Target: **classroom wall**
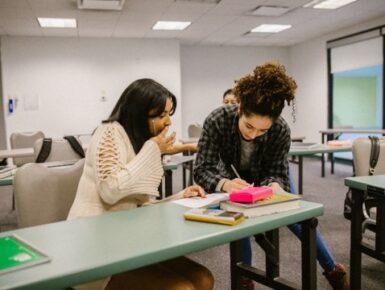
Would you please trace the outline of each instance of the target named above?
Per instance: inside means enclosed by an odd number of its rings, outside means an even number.
[[[17,106],[13,114],[8,114],[5,107],[3,111],[6,123],[7,141],[11,132],[19,132],[43,130],[46,136],[57,137],[70,134],[78,134],[91,133],[102,120],[108,117],[119,96],[129,83],[139,78],[145,77],[154,78],[171,90],[180,102],[181,84],[179,42],[171,40],[95,39],[55,38],[29,37],[3,37],[1,44],[1,54],[4,98],[3,102],[4,108],[9,96],[17,99]],[[174,124],[173,129],[181,134],[181,105],[174,116]]]
[[[187,131],[188,125],[196,122],[203,124],[205,118],[211,111],[222,104],[222,98],[224,91],[234,85],[234,81],[246,74],[251,73],[255,66],[269,60],[277,60],[286,66],[290,74],[290,68],[288,67],[289,59],[288,49],[280,47],[270,47],[206,46],[181,46],[181,59],[183,111],[182,117],[184,137],[187,137]],[[284,117],[290,124],[292,120],[290,107],[284,110]]]
[[[319,130],[327,129],[328,98],[327,75],[327,57],[326,42],[341,37],[385,24],[385,15],[383,16],[361,24],[337,31],[296,45],[289,48],[290,70],[296,80],[298,85],[297,96],[297,122],[292,125],[292,135],[301,136],[306,136],[306,141],[311,142],[321,142],[321,137]]]

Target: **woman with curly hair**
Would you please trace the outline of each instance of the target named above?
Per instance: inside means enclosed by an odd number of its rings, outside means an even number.
[[[283,65],[272,62],[268,62],[256,67],[252,73],[236,81],[234,92],[239,101],[238,105],[223,106],[216,109],[206,118],[198,145],[198,151],[194,171],[194,178],[197,184],[201,185],[207,192],[229,192],[241,189],[251,184],[260,185],[266,185],[272,187],[274,193],[289,192],[288,161],[288,154],[291,142],[290,129],[288,125],[281,115],[286,102],[289,106],[295,97],[296,83],[287,73]],[[348,290],[349,286],[345,268],[341,264],[337,264],[318,231],[317,232],[317,258],[325,272],[325,276],[334,289]],[[250,240],[246,239],[244,243],[244,262],[251,265],[251,251]],[[296,236],[301,237],[302,228],[298,223],[288,227]],[[252,281],[244,280],[245,289],[254,289]],[[232,167],[236,168],[240,177],[237,177]]]

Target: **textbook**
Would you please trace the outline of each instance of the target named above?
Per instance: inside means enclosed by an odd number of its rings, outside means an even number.
[[[292,142],[291,145],[291,149],[308,149],[320,147],[322,144],[317,143],[301,142]]]
[[[286,211],[299,208],[299,200],[302,198],[298,195],[286,193],[284,194],[274,194],[270,197],[253,203],[241,203],[229,201],[225,201],[220,203],[221,209],[228,211],[238,212],[243,213],[245,217],[254,217],[283,212]]]
[[[184,213],[184,218],[187,220],[199,221],[204,222],[216,223],[228,225],[235,225],[240,223],[245,219],[242,213],[226,211],[225,210],[215,209],[193,208]]]
[[[14,175],[16,173],[17,167],[13,165],[11,166],[0,166],[0,178],[4,178]]]
[[[51,260],[48,256],[38,249],[19,237],[15,235],[10,235],[8,236],[0,237],[0,275],[8,272],[20,269],[47,262]]]

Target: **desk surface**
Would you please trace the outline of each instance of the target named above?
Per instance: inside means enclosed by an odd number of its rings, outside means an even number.
[[[34,149],[32,148],[21,148],[17,149],[12,149],[0,150],[0,159],[6,158],[21,157],[29,157],[34,155]]]
[[[291,156],[308,155],[312,155],[320,153],[327,153],[344,152],[348,152],[352,151],[352,147],[351,146],[345,147],[341,146],[328,146],[323,144],[319,144],[319,146],[311,148],[291,148],[289,151],[288,155]]]
[[[332,129],[320,130],[319,133],[324,134],[344,133],[351,133],[355,134],[355,133],[359,134],[361,133],[366,134],[364,133],[371,134],[385,134],[385,130],[381,129],[346,129],[340,128],[342,129],[335,128]]]
[[[105,214],[93,217],[39,226],[0,233],[0,236],[15,233],[48,254],[52,258],[51,262],[8,273],[0,276],[0,289],[58,289],[99,278],[126,270],[133,269],[215,246],[256,234],[319,216],[323,214],[323,205],[315,203],[301,201],[300,209],[248,220],[236,226],[229,226],[183,220],[183,214],[187,208],[171,203],[166,203],[135,209]]]
[[[345,185],[351,188],[352,188],[365,191],[370,187],[374,187],[382,190],[385,195],[385,175],[374,175],[372,176],[367,176],[351,177],[345,178]]]
[[[171,155],[170,157],[170,161],[166,163],[163,164],[164,171],[165,170],[173,170],[177,169],[178,166],[184,163],[186,163],[195,160],[195,156],[193,155]]]
[[[7,176],[9,177],[1,178],[0,179],[0,186],[5,186],[12,185],[13,183],[13,176]]]

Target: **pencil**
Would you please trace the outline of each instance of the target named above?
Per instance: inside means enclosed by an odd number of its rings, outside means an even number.
[[[240,175],[239,174],[233,165],[232,163],[231,165],[230,165],[234,173],[237,177],[237,178],[241,179]]]

